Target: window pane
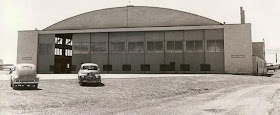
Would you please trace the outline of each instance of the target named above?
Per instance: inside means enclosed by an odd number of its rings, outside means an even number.
[[[167,41],[167,51],[174,51],[174,41]]]
[[[181,41],[176,41],[175,44],[175,51],[183,51],[183,42]]]
[[[125,51],[125,42],[113,42],[111,43],[110,44],[110,51],[114,53],[126,52]]]
[[[207,40],[207,51],[210,52],[215,52],[215,49],[216,45],[215,40]]]
[[[158,41],[156,42],[155,43],[155,51],[163,51],[163,42]]]
[[[224,41],[222,40],[217,40],[216,43],[216,52],[223,52],[224,50]]]
[[[154,51],[155,49],[155,44],[154,43],[156,42],[147,42],[147,51]]]
[[[73,47],[74,51],[74,54],[89,54],[89,46],[90,44],[86,42],[81,42],[79,43],[74,43]]]
[[[195,42],[195,51],[198,52],[203,52],[204,51],[203,48],[203,41],[201,40],[198,41],[197,39]]]
[[[106,42],[96,42],[92,43],[92,49],[91,49],[93,53],[106,53],[106,48],[107,50],[106,46]]]
[[[128,51],[131,53],[143,53],[144,51],[144,43],[142,42],[128,42]]]
[[[188,52],[192,52],[194,48],[194,41],[186,41],[186,51]]]
[[[151,41],[147,42],[147,51],[152,52],[162,52],[163,50],[163,42],[159,41]]]

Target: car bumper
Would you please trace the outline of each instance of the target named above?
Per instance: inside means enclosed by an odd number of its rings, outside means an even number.
[[[100,83],[101,81],[101,77],[84,77],[84,79],[83,77],[81,81],[85,83]]]
[[[39,82],[14,82],[15,85],[34,85],[39,84]]]

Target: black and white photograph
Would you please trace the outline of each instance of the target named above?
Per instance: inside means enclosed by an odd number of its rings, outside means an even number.
[[[0,0],[0,115],[280,115],[280,29],[280,13],[279,0],[194,0],[60,0]]]

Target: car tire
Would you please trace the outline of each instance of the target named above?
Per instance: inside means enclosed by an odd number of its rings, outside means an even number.
[[[38,84],[35,84],[34,87],[36,89],[38,89]]]
[[[12,87],[14,90],[17,89],[17,86],[13,84]]]

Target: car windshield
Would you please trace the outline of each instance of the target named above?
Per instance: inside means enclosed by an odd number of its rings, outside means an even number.
[[[97,70],[99,68],[96,66],[84,66],[83,65],[82,70]]]

